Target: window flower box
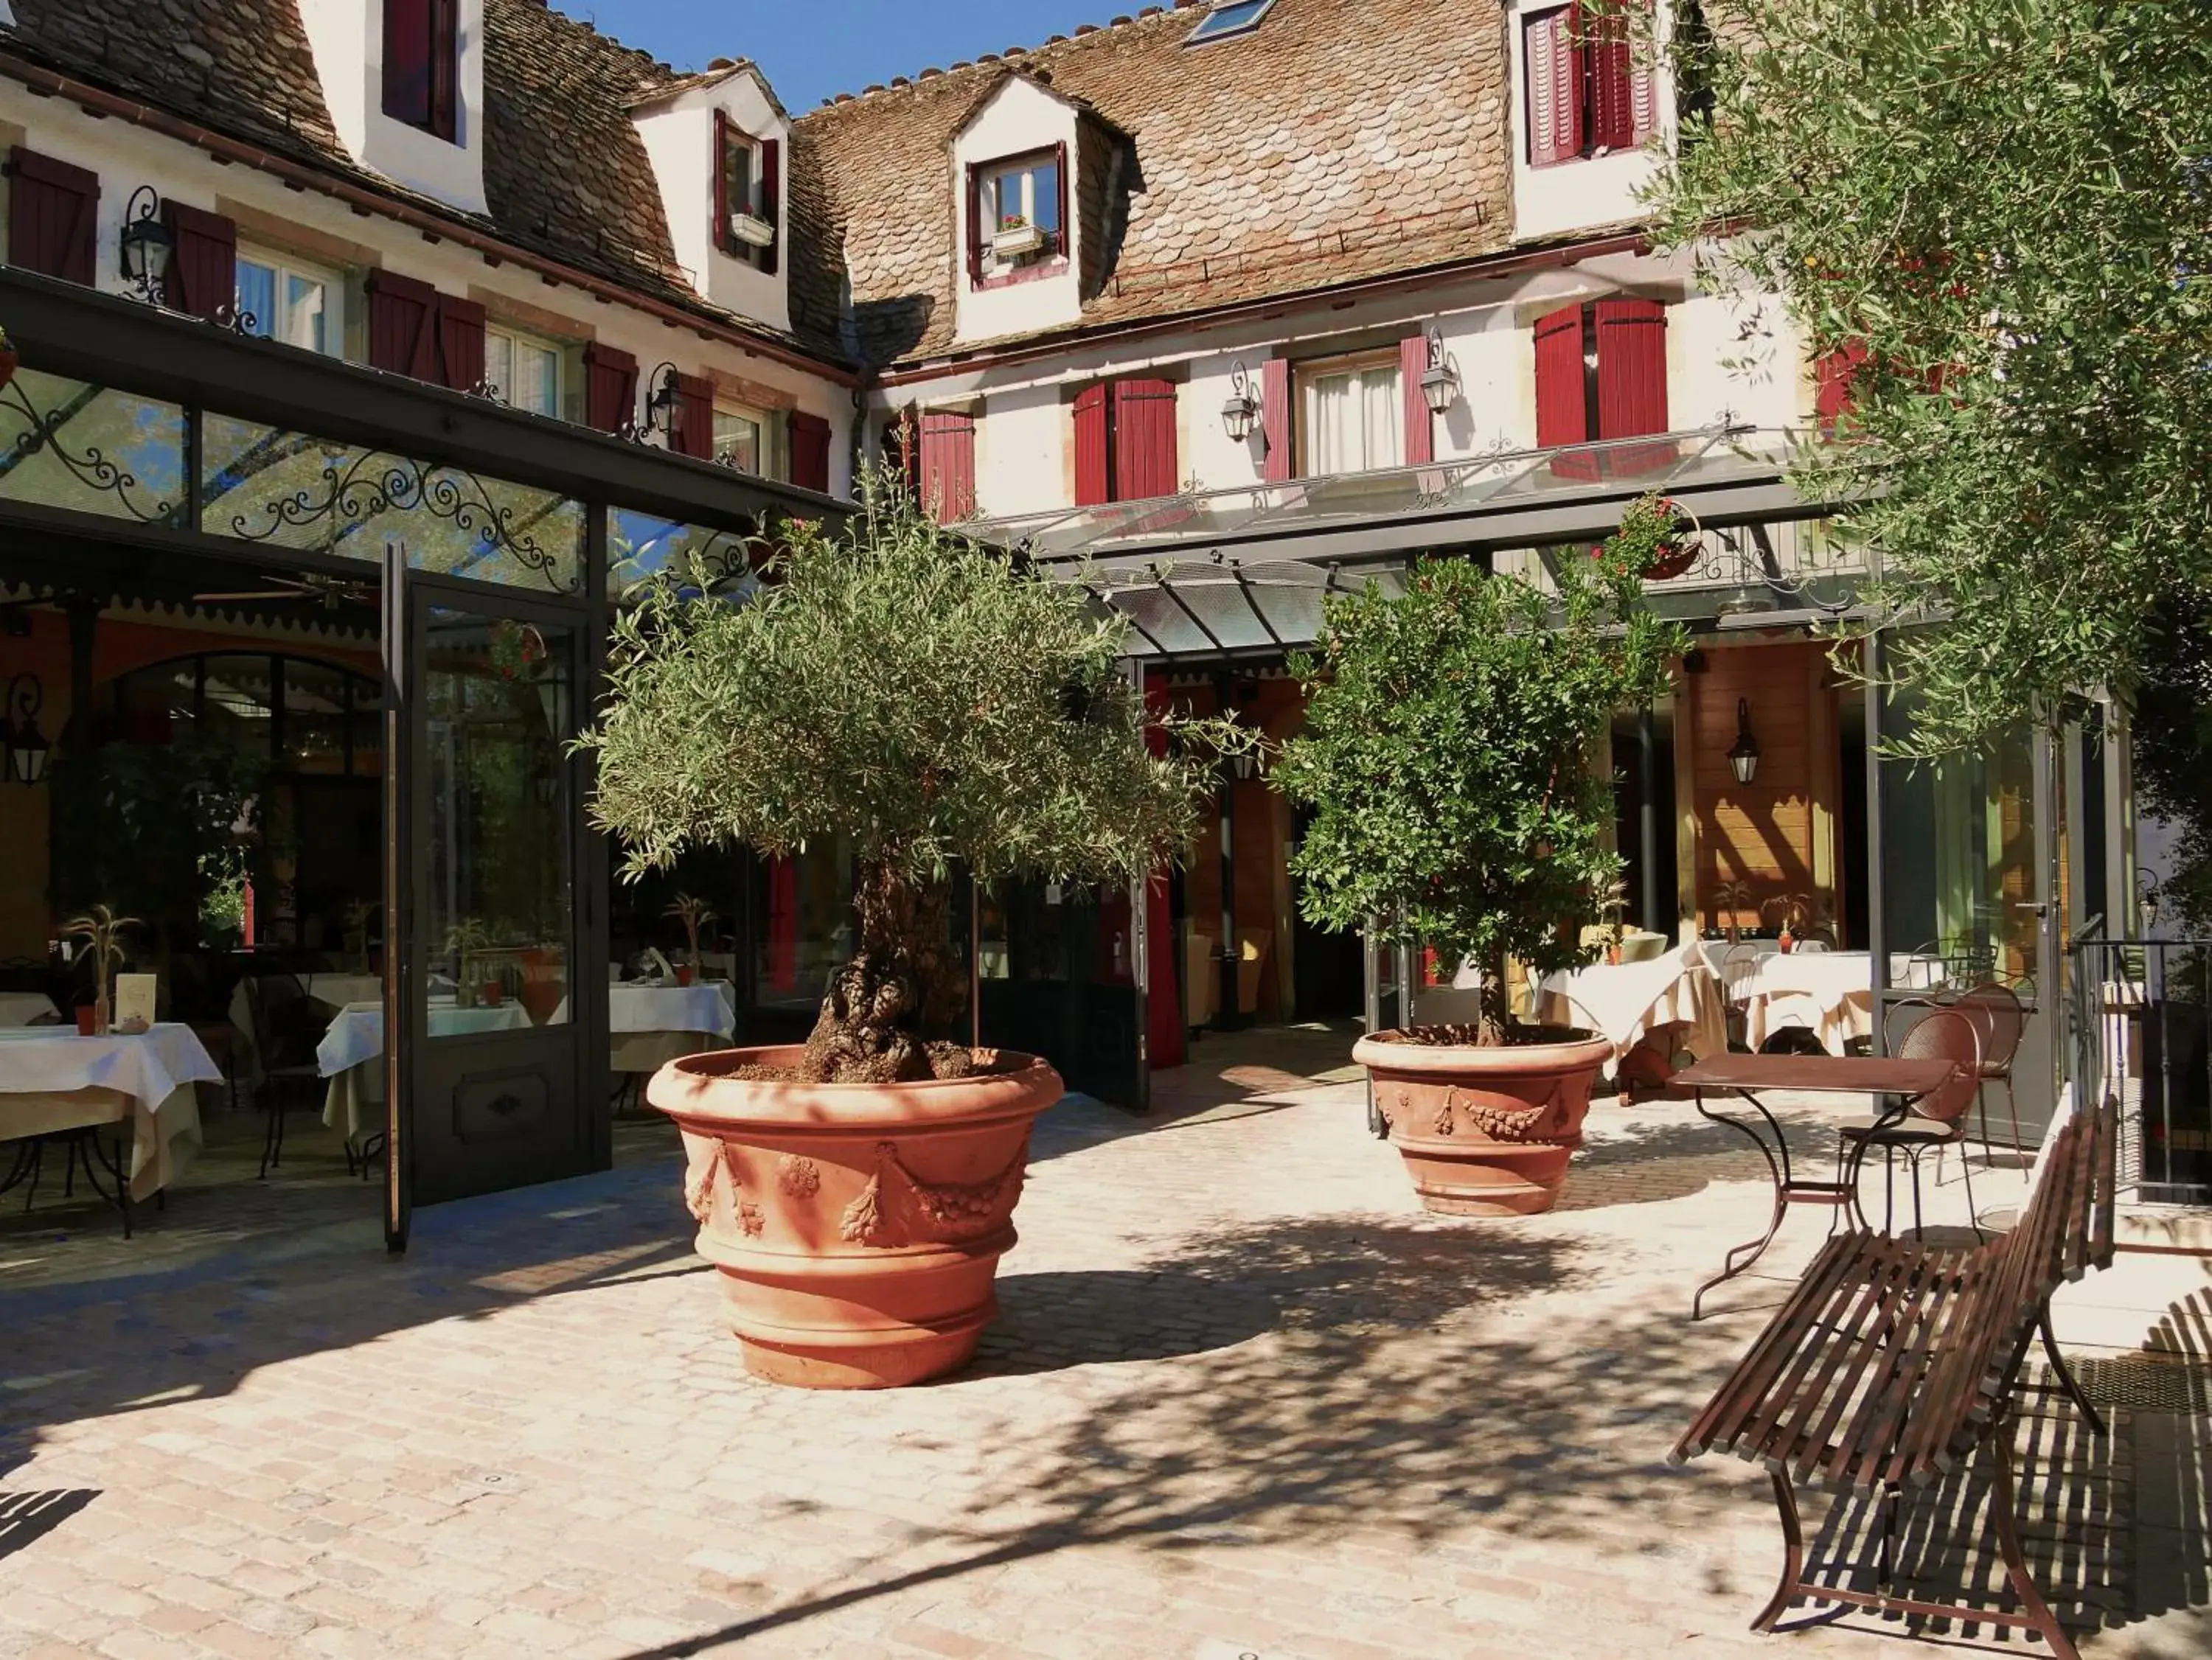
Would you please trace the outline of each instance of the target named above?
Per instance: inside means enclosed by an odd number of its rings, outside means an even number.
[[[1009,221],[1000,227],[992,236],[991,245],[994,254],[1002,258],[1015,258],[1035,254],[1042,250],[1046,244],[1045,233],[1037,227],[1024,221]]]
[[[775,239],[775,226],[765,219],[747,212],[739,211],[730,214],[729,226],[732,237],[739,243],[757,248],[765,248],[773,245]]]

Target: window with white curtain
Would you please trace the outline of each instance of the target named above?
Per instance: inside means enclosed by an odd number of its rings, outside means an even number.
[[[289,256],[242,246],[236,257],[236,310],[252,322],[241,324],[250,333],[334,355],[342,352],[343,337],[341,314],[343,288],[335,273],[304,264]]]
[[[501,400],[514,408],[556,417],[562,413],[560,349],[549,342],[495,325],[485,329],[485,379]]]
[[[1404,464],[1401,393],[1398,358],[1395,353],[1352,359],[1341,359],[1302,366],[1299,370],[1298,446],[1302,475],[1324,476],[1393,468]]]

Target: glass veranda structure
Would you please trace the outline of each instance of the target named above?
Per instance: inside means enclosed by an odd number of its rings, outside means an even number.
[[[101,613],[119,603],[201,627],[326,635],[356,653],[347,673],[311,669],[269,647],[258,657],[196,659],[185,706],[204,724],[257,710],[286,725],[295,770],[381,779],[380,901],[386,1043],[376,1114],[386,1166],[387,1239],[403,1247],[412,1205],[606,1167],[611,1157],[607,1018],[611,859],[586,821],[587,764],[567,747],[597,700],[611,611],[627,584],[689,553],[743,571],[746,541],[784,515],[836,521],[847,508],[831,499],[12,269],[0,270],[0,310],[21,364],[0,396],[0,585],[9,606],[67,609],[72,620],[68,707],[91,709]],[[432,1020],[432,1000],[468,1006],[477,985],[512,989],[504,1021]],[[89,740],[88,718],[49,736],[58,763]],[[320,681],[363,688],[326,714]]]

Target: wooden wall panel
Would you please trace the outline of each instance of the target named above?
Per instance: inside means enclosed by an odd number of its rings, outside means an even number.
[[[1839,785],[1835,692],[1826,684],[1825,650],[1814,641],[1708,647],[1704,673],[1686,677],[1691,727],[1686,766],[1695,824],[1686,839],[1693,845],[1698,925],[1759,927],[1771,900],[1795,900],[1799,909],[1833,925],[1840,912],[1836,810]],[[1738,785],[1726,756],[1736,740],[1738,700],[1746,702],[1761,758],[1753,784]],[[1750,888],[1747,902],[1730,911],[1720,903],[1723,887],[1740,881]]]

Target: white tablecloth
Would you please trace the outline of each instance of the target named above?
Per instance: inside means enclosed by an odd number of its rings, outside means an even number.
[[[322,972],[296,976],[306,995],[337,1009],[356,1003],[380,1002],[383,989],[381,976],[355,972]],[[227,1011],[232,1026],[251,1039],[252,1024],[245,979],[234,989]]]
[[[196,1034],[185,1025],[164,1022],[143,1033],[87,1038],[68,1032],[34,1028],[0,1031],[0,1141],[101,1123],[133,1123],[131,1182],[134,1198],[145,1198],[173,1180],[201,1146],[194,1084],[222,1081],[222,1075]]]
[[[1537,1015],[1543,1022],[1577,1027],[1595,1032],[1613,1045],[1616,1063],[1660,1026],[1680,1026],[1679,1047],[1698,1059],[1725,1052],[1727,1042],[1725,1009],[1717,979],[1701,949],[1693,942],[1644,962],[1598,965],[1544,977],[1537,987]]]
[[[347,1005],[339,1011],[317,1047],[317,1058],[319,1075],[329,1078],[379,1056],[382,1049],[382,1009],[380,1002],[363,1002]],[[428,1032],[434,1037],[519,1029],[532,1025],[527,1010],[517,1002],[507,1001],[496,1005],[465,1009],[433,1001],[428,1015]]]
[[[617,1034],[655,1032],[696,1032],[729,1039],[735,1031],[736,1004],[733,987],[725,981],[709,981],[686,987],[618,984],[609,987],[610,1033]]]
[[[1756,965],[1737,968],[1729,978],[1728,994],[1744,1009],[1746,1044],[1756,1051],[1778,1031],[1794,1026],[1811,1030],[1828,1053],[1843,1055],[1852,1040],[1869,1039],[1873,1032],[1872,959],[1867,951],[1774,954],[1762,957]],[[1936,959],[1899,954],[1891,957],[1890,972],[1892,985],[1920,991],[1942,984],[1942,964]]]
[[[50,997],[42,993],[0,992],[0,1028],[26,1027],[40,1018],[58,1017],[58,1010]]]

